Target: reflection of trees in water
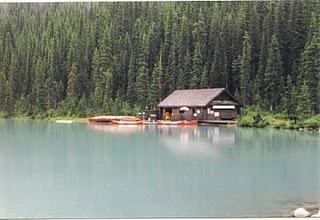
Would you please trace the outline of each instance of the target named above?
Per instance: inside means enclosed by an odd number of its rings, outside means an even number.
[[[186,127],[158,126],[158,133],[163,136],[162,141],[165,147],[169,148],[173,152],[177,154],[185,155],[202,156],[217,156],[219,151],[219,147],[229,146],[233,146],[235,137],[234,130],[229,128],[200,126],[194,127]]]
[[[284,152],[288,151],[288,148],[293,148],[307,146],[320,146],[320,139],[318,134],[314,133],[294,131],[295,130],[287,130],[256,128],[237,128],[235,130],[237,146],[240,148],[244,148],[246,151],[250,149],[255,149],[261,152],[279,152],[284,151]],[[308,150],[306,147],[304,151]]]
[[[132,134],[143,131],[145,128],[144,126],[126,125],[114,125],[103,123],[88,123],[88,127],[97,131],[101,131],[101,132],[117,134],[121,135],[125,135]]]

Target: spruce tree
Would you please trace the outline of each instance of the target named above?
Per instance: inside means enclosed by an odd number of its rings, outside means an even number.
[[[306,9],[306,4],[303,3],[303,1],[296,0],[290,1],[289,10],[289,19],[288,24],[289,40],[288,45],[289,51],[289,55],[288,70],[291,75],[293,80],[296,81],[298,76],[298,69],[300,65],[299,60],[300,54],[305,46],[307,35],[307,27],[308,29],[307,20],[305,14],[310,13]]]
[[[249,34],[246,31],[245,33],[241,58],[240,65],[240,84],[239,91],[241,99],[244,105],[249,105],[251,102],[251,88],[252,86],[250,82],[250,78],[252,70],[252,59],[251,50],[252,52],[251,46],[251,42]]]
[[[103,104],[104,96],[104,85],[105,81],[103,75],[103,68],[101,67],[100,54],[99,50],[96,48],[95,48],[92,65],[92,79],[93,91],[92,95],[93,95],[92,99],[94,102],[94,106],[96,110],[101,109]]]
[[[0,71],[0,97],[3,97],[0,100],[0,109],[4,109],[3,108],[5,105],[4,100],[6,96],[6,79],[4,73]]]
[[[193,57],[192,68],[191,75],[190,88],[192,89],[196,89],[200,87],[201,83],[201,75],[203,71],[202,57],[200,44],[198,43],[196,47],[195,53]]]
[[[34,92],[36,103],[35,102],[36,113],[38,113],[43,114],[46,110],[46,100],[45,82],[46,77],[45,72],[45,66],[44,61],[40,58],[39,58],[36,64],[35,69],[35,78],[34,85],[35,83]]]
[[[301,82],[306,83],[309,89],[310,95],[311,108],[313,113],[319,112],[318,105],[319,95],[318,90],[318,86],[320,79],[319,72],[320,74],[320,37],[319,33],[317,37],[316,33],[313,38],[308,42],[307,43],[303,53],[302,53],[301,57],[300,68],[298,77],[298,81]]]
[[[149,89],[148,83],[149,81],[147,64],[146,59],[146,51],[144,47],[141,52],[140,52],[138,64],[139,66],[137,74],[136,83],[135,88],[136,86],[136,90],[137,100],[138,102],[143,108],[146,107],[147,103],[148,87]]]
[[[72,111],[75,111],[76,106],[78,99],[78,95],[80,95],[76,92],[78,91],[77,86],[77,68],[76,63],[73,63],[71,67],[70,72],[68,76],[67,96],[67,101],[70,107],[71,112]]]
[[[130,61],[128,72],[128,81],[127,94],[126,98],[129,103],[131,106],[135,103],[136,99],[136,93],[135,86],[136,78],[136,74],[134,66],[134,58],[135,57],[131,56]]]
[[[49,50],[48,55],[48,60],[44,61],[46,62],[48,67],[47,72],[47,77],[45,81],[46,99],[46,109],[51,110],[55,109],[57,107],[57,103],[59,100],[59,92],[58,83],[57,83],[55,78],[56,68],[54,62],[53,51],[51,50]]]
[[[174,41],[169,54],[169,56],[168,65],[166,69],[166,76],[165,81],[167,85],[168,89],[168,91],[164,92],[164,94],[165,96],[172,93],[177,87],[178,82],[178,61],[176,44]],[[187,57],[188,59],[190,58],[188,57]]]
[[[112,112],[113,101],[112,96],[112,84],[113,78],[112,80],[113,75],[110,67],[108,70],[104,72],[105,84],[104,98],[103,107],[103,112],[105,112],[107,114],[111,114]]]
[[[221,44],[221,40],[219,36],[219,40],[216,43],[214,50],[213,61],[210,70],[209,78],[210,82],[210,85],[213,87],[225,87],[226,85],[226,77],[227,73],[226,60],[226,55]]]
[[[191,74],[192,64],[192,59],[189,50],[187,50],[185,57],[185,62],[183,66],[184,67],[180,67],[179,72],[179,76],[177,82],[177,89],[189,89],[190,87]]]
[[[265,99],[264,100],[267,109],[272,111],[275,110],[279,110],[282,104],[282,100],[281,100],[283,89],[283,81],[282,77],[283,73],[282,64],[279,48],[278,41],[276,35],[273,35],[271,39],[271,44],[268,51],[267,63],[266,67],[264,85],[265,86],[264,95]]]
[[[163,69],[161,56],[160,54],[160,58],[158,64],[155,65],[152,75],[152,81],[149,90],[149,100],[148,102],[150,107],[154,109],[156,109],[157,104],[161,101],[162,95],[163,77]]]
[[[207,68],[205,67],[202,73],[201,78],[201,86],[199,87],[204,88],[208,88],[209,86],[209,80]]]
[[[286,110],[287,113],[290,118],[292,118],[296,117],[297,111],[296,113],[297,107],[297,93],[296,88],[293,81],[289,75],[287,79],[287,83],[285,89]]]
[[[310,90],[305,80],[299,89],[299,91],[297,95],[297,113],[301,118],[305,118],[309,116],[311,113],[311,107]]]

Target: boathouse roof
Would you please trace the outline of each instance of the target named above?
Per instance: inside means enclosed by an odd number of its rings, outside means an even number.
[[[220,94],[225,93],[229,96],[234,100],[234,104],[239,104],[233,96],[224,88],[213,88],[209,89],[200,89],[180,90],[176,90],[162,101],[158,104],[158,107],[180,107],[184,106],[193,107],[204,107],[208,105],[211,101],[220,95]]]

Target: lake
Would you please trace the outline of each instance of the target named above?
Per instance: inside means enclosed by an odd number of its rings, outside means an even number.
[[[119,126],[81,123],[59,124],[54,122],[38,121],[0,120],[0,218],[35,217],[101,218],[132,217],[256,217],[285,216],[300,205],[307,204],[319,204],[320,192],[320,134],[316,133],[269,129],[235,128],[212,126],[184,127],[156,126]]]

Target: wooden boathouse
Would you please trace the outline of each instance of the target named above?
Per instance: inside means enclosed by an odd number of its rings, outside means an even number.
[[[238,117],[240,113],[240,109],[241,105],[239,101],[235,98],[224,88],[213,88],[209,89],[201,89],[179,90],[175,91],[158,104],[159,109],[163,119],[169,115],[171,121],[184,120],[195,120],[207,122],[212,121],[233,121]]]

